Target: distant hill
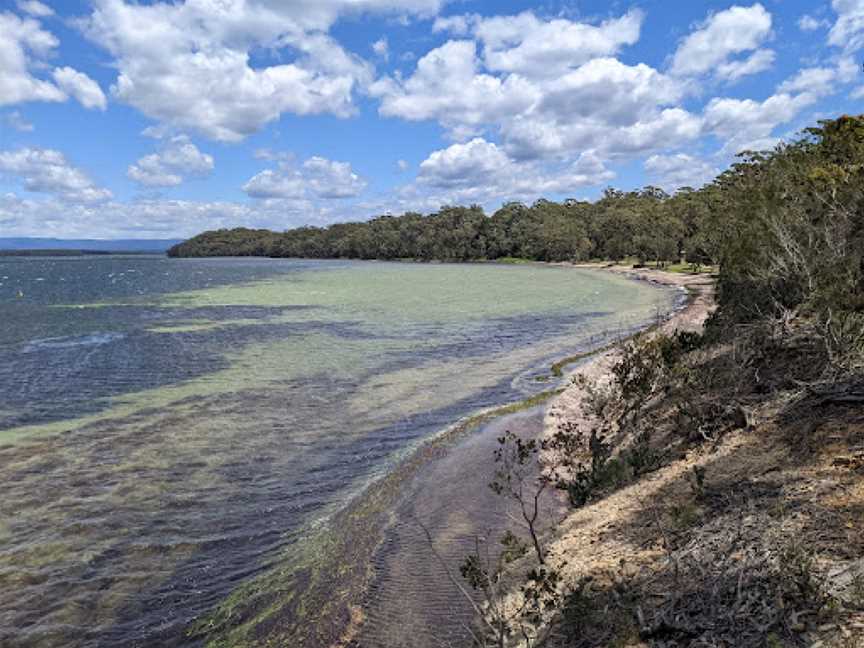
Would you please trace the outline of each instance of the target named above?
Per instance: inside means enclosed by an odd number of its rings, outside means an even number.
[[[183,239],[120,239],[116,240],[82,239],[26,238],[6,238],[0,237],[0,251],[7,250],[84,250],[98,252],[131,252],[164,253],[171,247],[181,242]]]

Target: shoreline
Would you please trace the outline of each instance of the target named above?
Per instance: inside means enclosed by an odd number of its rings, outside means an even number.
[[[686,299],[657,323],[639,332],[657,331],[668,332],[676,330],[697,331],[701,329],[714,308],[715,281],[708,274],[681,274],[646,268],[637,269],[624,265],[611,265],[599,264],[552,264],[583,269],[601,270],[625,276],[635,281],[643,281],[653,284],[676,288],[686,292]],[[589,354],[586,361],[576,370],[572,370],[566,374],[568,382],[578,373],[590,378],[595,378],[609,370],[615,357],[614,350],[617,345],[613,344]],[[579,390],[577,386],[571,385],[564,390],[571,395]],[[629,335],[622,339],[629,339],[633,335]]]
[[[724,422],[704,439],[685,438],[674,417],[676,385],[670,382],[656,389],[651,434],[657,436],[658,462],[645,471],[611,484],[583,505],[571,508],[544,537],[547,564],[556,574],[556,586],[562,598],[553,610],[520,626],[532,645],[647,647],[665,639],[740,645],[765,645],[859,646],[864,638],[864,610],[858,585],[864,577],[861,547],[861,518],[856,513],[864,500],[861,478],[861,416],[852,408],[819,409],[819,401],[802,399],[794,410],[788,409],[794,386],[739,402],[741,418]],[[614,268],[652,281],[663,280],[686,286],[691,295],[689,306],[658,328],[664,332],[701,330],[714,307],[714,282],[663,276],[656,272]],[[587,429],[598,422],[581,407],[586,389],[575,383],[549,402],[542,434],[553,435],[562,424]],[[681,365],[684,371],[715,370],[723,379],[738,380],[746,365],[733,344],[723,340],[690,356]],[[601,388],[617,358],[614,351],[594,359],[569,375],[583,375]],[[513,584],[499,603],[508,610],[523,604],[515,575],[537,565],[531,555],[507,568]],[[727,402],[726,383],[702,383],[701,403]],[[812,590],[796,590],[801,581],[789,580],[790,564],[800,567]],[[796,372],[795,361],[781,355],[773,370]],[[755,613],[775,624],[750,627],[740,622]],[[736,606],[745,599],[760,601],[747,609]]]
[[[595,572],[612,572],[627,563],[631,571],[637,569],[630,561],[641,562],[625,548],[625,543],[610,535],[619,517],[635,510],[656,493],[659,484],[665,484],[671,476],[680,478],[696,464],[691,457],[659,472],[664,475],[651,475],[626,487],[606,499],[575,509],[570,508],[544,535],[547,557],[550,565],[557,565],[563,582],[577,588],[579,583],[588,583]],[[686,302],[660,322],[642,331],[650,336],[656,333],[672,334],[677,331],[702,332],[706,322],[716,307],[715,298],[716,282],[709,274],[680,274],[645,268],[638,269],[620,265],[581,264],[576,267],[597,269],[624,275],[636,280],[680,288],[688,293]],[[543,425],[537,437],[541,439],[553,437],[561,423],[590,426],[592,418],[583,411],[582,402],[586,388],[574,379],[581,377],[595,384],[609,381],[613,366],[621,356],[616,344],[595,354],[582,364],[566,373],[568,386],[546,403]],[[542,622],[534,628],[536,641],[542,643],[548,638],[549,624]],[[505,597],[505,605],[512,605],[518,598],[514,591]],[[642,547],[642,552],[653,556],[655,549]],[[521,560],[510,569],[518,569],[525,564]],[[634,647],[647,645],[637,642]]]
[[[549,368],[560,386],[522,399],[475,412],[455,422],[398,459],[386,474],[368,484],[348,504],[305,533],[303,549],[276,570],[240,587],[189,631],[192,636],[204,641],[207,646],[233,646],[242,638],[261,637],[259,629],[268,628],[267,639],[301,641],[301,645],[341,648],[358,645],[353,642],[367,626],[363,622],[369,605],[362,605],[377,576],[372,566],[380,556],[387,534],[393,530],[397,508],[411,498],[406,485],[414,485],[422,471],[448,457],[458,456],[456,448],[480,436],[479,431],[502,426],[525,411],[537,408],[536,427],[530,434],[541,433],[551,405],[566,393],[571,375],[598,365],[624,339],[657,325],[647,324],[636,331],[630,331],[613,342],[574,356],[560,358]],[[681,275],[682,282],[659,281],[653,276],[591,264],[540,264],[540,265],[611,271],[634,280],[641,280],[669,287],[682,287],[691,275]],[[675,303],[663,322],[668,325],[692,310],[693,295]],[[490,464],[491,448],[484,454],[483,465]],[[436,561],[427,547],[429,563]]]
[[[390,527],[383,530],[384,540],[375,553],[376,576],[368,583],[376,596],[367,597],[344,634],[328,648],[358,648],[370,645],[406,645],[406,641],[418,646],[467,645],[471,637],[463,632],[477,618],[462,589],[450,581],[459,579],[459,564],[472,550],[472,533],[496,538],[505,531],[519,532],[510,520],[507,502],[487,489],[495,468],[491,459],[500,436],[509,430],[526,439],[541,438],[547,433],[549,413],[573,389],[572,376],[588,371],[607,371],[621,342],[646,331],[684,326],[706,318],[712,303],[713,280],[703,275],[680,275],[658,271],[635,271],[627,267],[610,268],[592,265],[576,268],[614,272],[633,280],[682,289],[683,296],[662,319],[629,332],[606,344],[577,355],[556,360],[550,368],[559,381],[559,388],[469,417],[432,441],[442,443],[441,454],[418,468],[412,478],[405,482],[399,511],[394,511]],[[543,497],[544,517],[551,521],[544,534],[554,534],[565,508],[554,491]],[[438,476],[449,466],[456,465],[461,488],[472,493],[469,498],[453,496]],[[435,583],[434,587],[417,597],[416,583]],[[543,264],[572,268],[571,264]],[[477,445],[484,449],[478,460]],[[417,533],[422,518],[423,533]],[[388,627],[398,619],[398,628]],[[449,610],[442,619],[441,609]]]

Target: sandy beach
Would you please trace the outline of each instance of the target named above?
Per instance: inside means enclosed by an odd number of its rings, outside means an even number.
[[[714,308],[714,281],[707,274],[681,274],[646,268],[637,269],[624,265],[588,264],[567,264],[580,268],[616,273],[637,280],[674,287],[687,291],[689,298],[682,308],[668,315],[657,330],[664,333],[671,333],[675,331],[701,331],[705,322]],[[580,375],[592,380],[602,380],[603,376],[608,374],[618,357],[617,349],[613,348],[592,356],[569,374],[568,386],[564,392],[549,402],[546,409],[545,426],[547,434],[554,430],[559,421],[563,419],[574,422],[583,421],[584,417],[580,406],[582,391],[578,385],[573,384],[572,378]]]

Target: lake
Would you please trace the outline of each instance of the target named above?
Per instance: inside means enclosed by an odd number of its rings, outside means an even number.
[[[669,310],[682,297],[675,291],[596,271],[534,265],[432,264],[252,259],[170,259],[154,255],[63,258],[0,258],[0,541],[0,645],[13,647],[197,645],[185,630],[239,588],[303,550],[304,538],[388,472],[422,443],[472,412],[539,393],[556,385],[548,367],[556,359],[602,345]]]

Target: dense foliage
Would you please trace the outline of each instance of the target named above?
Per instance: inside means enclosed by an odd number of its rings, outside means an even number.
[[[382,216],[366,222],[336,224],[326,228],[304,227],[279,233],[262,230],[238,229],[207,232],[169,250],[172,256],[217,256],[222,255],[324,258],[403,259],[462,261],[514,257],[542,261],[584,260],[594,257],[617,259],[635,255],[644,260],[666,262],[677,258],[688,241],[687,227],[675,210],[676,203],[660,189],[650,187],[643,190],[629,193],[607,190],[603,198],[595,204],[570,200],[560,203],[541,200],[530,206],[517,203],[506,204],[489,218],[480,207],[445,207],[427,217],[413,212],[398,216]]]
[[[843,116],[807,130],[800,139],[767,152],[749,153],[697,194],[702,211],[696,216],[696,241],[719,264],[718,311],[708,329],[711,336],[737,336],[741,327],[768,329],[767,337],[782,341],[800,336],[818,343],[825,368],[822,379],[832,383],[864,374],[864,117]]]
[[[768,314],[765,308],[822,311],[833,308],[848,311],[864,311],[864,121],[864,117],[842,117],[807,130],[805,136],[793,143],[779,146],[773,152],[748,154],[703,191],[709,206],[708,216],[700,227],[710,252],[722,266],[722,288],[747,298],[753,314]],[[723,294],[724,301],[731,298],[731,294]]]
[[[766,152],[748,153],[706,188],[661,199],[658,211],[677,223],[689,254],[719,264],[718,307],[703,332],[663,330],[640,333],[619,346],[607,377],[577,376],[580,404],[574,416],[562,415],[560,402],[549,408],[557,430],[537,443],[508,433],[498,441],[494,490],[517,502],[528,537],[502,538],[502,556],[533,543],[536,554],[530,564],[540,566],[551,591],[537,615],[552,626],[546,645],[589,648],[614,645],[794,646],[815,645],[863,645],[862,638],[844,627],[864,609],[864,586],[846,592],[824,565],[851,564],[848,543],[861,532],[848,533],[861,515],[837,516],[837,500],[820,494],[827,479],[838,479],[828,488],[848,492],[861,486],[861,466],[847,458],[860,451],[862,404],[864,400],[864,118],[843,117],[807,130],[799,140]],[[492,562],[480,563],[478,550],[463,565],[462,572],[472,586],[481,578],[490,632],[477,645],[503,645],[501,626],[530,643],[533,616],[502,616],[521,595],[525,606],[539,599],[537,580],[530,571],[520,591],[500,593],[490,586],[502,569]],[[619,492],[615,502],[601,503],[565,525],[565,541],[547,550],[536,516],[538,498],[550,484],[565,491],[576,509]],[[663,557],[650,566],[631,551],[637,543],[620,543],[621,536],[662,550]],[[630,253],[638,252],[638,237],[617,226],[611,229]],[[810,528],[790,533],[790,521],[806,509]],[[812,615],[823,634],[815,644],[804,615]],[[696,279],[690,285],[705,297],[711,293],[710,283]],[[840,479],[820,466],[851,466]],[[724,436],[738,431],[738,440],[724,445]],[[638,481],[646,473],[656,473],[647,484]],[[604,561],[590,559],[599,550]],[[611,520],[616,532],[606,536]],[[559,554],[571,564],[555,562]]]

